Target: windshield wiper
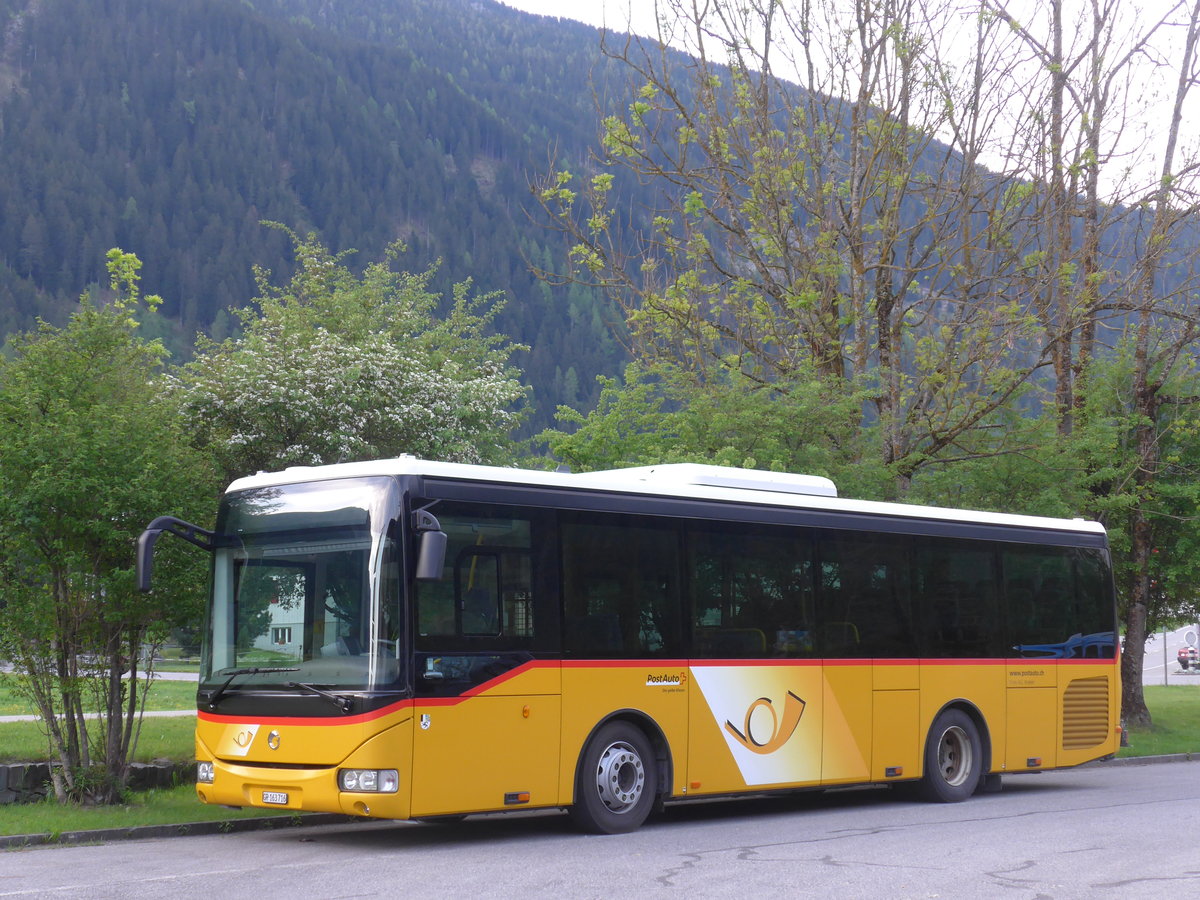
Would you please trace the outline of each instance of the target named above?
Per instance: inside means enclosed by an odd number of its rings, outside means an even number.
[[[244,675],[252,675],[299,671],[298,667],[243,667],[239,668],[221,670],[217,675],[228,675],[226,681],[217,688],[208,699],[209,710],[215,709],[218,702],[223,696],[234,680]]]
[[[353,708],[353,699],[343,695],[334,694],[316,687],[314,684],[297,682],[287,682],[284,686],[292,688],[300,688],[315,695],[323,697],[336,705],[343,714],[347,714],[351,712]]]

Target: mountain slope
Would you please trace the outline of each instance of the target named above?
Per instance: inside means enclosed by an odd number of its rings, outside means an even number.
[[[598,57],[598,32],[583,26],[532,17],[489,2],[261,0],[251,4],[210,0],[0,0],[0,330],[27,328],[35,315],[60,320],[85,284],[102,280],[104,250],[119,245],[144,259],[144,289],[165,296],[164,314],[179,325],[175,341],[182,351],[196,329],[228,332],[227,307],[244,305],[255,295],[251,266],[257,263],[282,275],[289,269],[285,236],[258,223],[266,218],[300,230],[317,229],[333,249],[357,248],[365,264],[397,237],[409,243],[405,266],[418,270],[442,258],[439,286],[471,276],[480,290],[504,289],[509,299],[500,327],[534,349],[523,360],[545,420],[556,402],[585,400],[597,372],[613,370],[621,359],[602,306],[583,292],[552,291],[529,276],[526,260],[550,261],[549,234],[528,216],[528,178],[546,163],[551,146],[570,158],[582,158],[595,127],[589,75]]]

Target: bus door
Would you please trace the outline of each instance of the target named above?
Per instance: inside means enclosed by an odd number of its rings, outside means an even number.
[[[413,754],[411,816],[421,817],[513,808],[557,805],[561,701],[560,667],[558,661],[536,658],[537,631],[557,628],[555,618],[536,606],[529,522],[509,515],[453,514],[439,506],[439,519],[450,540],[443,580],[419,584],[417,594]]]
[[[911,588],[909,546],[901,536],[832,530],[820,531],[817,542],[817,576],[818,620],[816,646],[824,662],[824,724],[822,782],[828,784],[851,783],[899,777],[901,773],[915,774],[917,758],[918,679]]]
[[[1012,655],[1006,668],[1008,693],[1007,771],[1033,770],[1084,761],[1091,757],[1085,754],[1077,760],[1059,761],[1059,751],[1069,745],[1061,733],[1064,718],[1060,713],[1060,703],[1073,669],[1063,661],[1084,658],[1088,616],[1080,612],[1080,597],[1087,580],[1078,578],[1077,552],[1064,548],[1020,546],[1004,550],[1003,565],[1008,605]],[[1102,721],[1109,691],[1107,681],[1101,687],[1101,716],[1092,719],[1101,725],[1092,746],[1099,746],[1110,736]],[[1112,638],[1108,642],[1108,658],[1112,658]]]
[[[560,717],[559,670],[557,663],[542,665],[522,653],[502,654],[417,654],[418,680],[436,673],[436,683],[457,696],[419,698],[415,704],[411,813],[413,817],[465,813],[519,807],[557,806]]]
[[[693,527],[687,535],[687,569],[691,593],[692,652],[688,760],[688,794],[722,793],[760,787],[815,784],[822,778],[823,739],[828,727],[825,716],[829,698],[822,662],[817,656],[812,549],[806,535],[790,530],[707,522]]]

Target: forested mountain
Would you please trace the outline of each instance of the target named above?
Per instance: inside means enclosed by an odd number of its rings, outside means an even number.
[[[441,258],[439,288],[471,276],[480,291],[504,290],[508,301],[498,327],[533,349],[519,360],[534,388],[543,424],[558,402],[587,402],[595,373],[616,370],[622,353],[610,330],[619,318],[586,291],[547,287],[530,275],[527,260],[548,265],[562,250],[530,209],[529,178],[547,167],[550,153],[580,160],[597,132],[592,88],[603,81],[598,32],[584,25],[527,15],[484,0],[0,0],[0,335],[31,326],[35,316],[61,321],[84,286],[102,280],[105,250],[117,245],[143,259],[143,288],[164,296],[169,342],[181,356],[197,329],[223,337],[232,326],[226,308],[243,305],[256,295],[251,268],[256,263],[283,277],[290,271],[287,236],[259,224],[272,219],[301,232],[316,229],[334,251],[354,247],[365,265],[397,237],[409,244],[402,265],[416,271]]]

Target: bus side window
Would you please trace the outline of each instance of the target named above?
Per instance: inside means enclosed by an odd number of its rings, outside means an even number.
[[[495,650],[502,646],[525,649],[540,649],[557,644],[547,636],[556,631],[551,624],[538,625],[535,584],[533,521],[516,508],[447,502],[439,506],[439,520],[449,539],[442,579],[416,582],[416,649],[439,652]],[[541,616],[552,623],[558,617],[546,615],[546,599],[542,600]]]
[[[1082,638],[1076,655],[1091,658],[1112,658],[1116,655],[1117,643],[1113,611],[1114,587],[1108,576],[1106,561],[1100,551],[1077,548],[1072,551]]]
[[[1007,656],[996,589],[995,571],[997,563],[996,545],[990,542],[917,538],[915,542],[913,588],[922,625],[920,645],[922,654],[955,658],[999,658]]]
[[[680,641],[678,535],[673,528],[655,527],[633,517],[607,518],[597,521],[565,521],[562,526],[562,575],[565,628],[565,654],[575,657],[658,657],[679,655]]]
[[[817,649],[822,656],[854,658],[906,658],[918,655],[912,616],[908,546],[898,537],[830,532],[823,533],[819,546],[820,572],[819,594],[821,613]]]
[[[1061,548],[1045,548],[1031,545],[1005,549],[1002,557],[1005,588],[1009,596],[1011,645],[1018,655],[1036,657],[1059,657],[1067,655],[1067,643],[1073,633],[1076,619],[1074,581],[1069,555]]]
[[[693,656],[721,658],[807,657],[813,654],[813,597],[811,543],[807,531],[754,528],[738,525],[712,524],[692,526],[687,537]]]
[[[1003,573],[1010,611],[1010,643],[1019,656],[1071,658],[1086,657],[1112,658],[1116,645],[1112,616],[1112,592],[1104,574],[1105,564],[1091,551],[1072,548],[1044,547],[1029,545],[1004,550]]]

